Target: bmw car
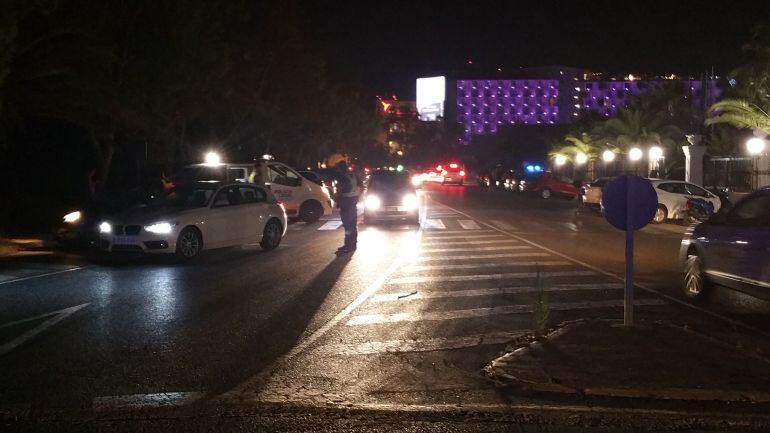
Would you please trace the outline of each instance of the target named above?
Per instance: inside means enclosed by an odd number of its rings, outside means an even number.
[[[256,185],[240,183],[223,185],[218,182],[197,182],[177,187],[145,205],[135,207],[112,218],[105,219],[98,226],[101,248],[107,252],[128,251],[150,253],[169,253],[186,260],[196,257],[202,250],[256,243],[266,250],[272,250],[279,245],[286,230],[287,218],[283,207],[270,192]]]
[[[411,223],[419,224],[419,200],[410,176],[404,172],[380,170],[371,174],[369,180],[364,203],[365,207],[364,214],[365,223],[387,220],[392,221],[400,221],[405,220]]]

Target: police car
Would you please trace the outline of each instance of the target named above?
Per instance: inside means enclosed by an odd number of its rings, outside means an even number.
[[[298,217],[303,221],[310,223],[316,221],[322,216],[331,215],[333,207],[331,197],[326,189],[314,182],[305,178],[294,169],[265,155],[263,160],[267,168],[267,174],[264,178],[264,185],[285,206],[287,217]],[[223,163],[211,155],[207,155],[205,163],[188,165],[179,176],[194,180],[218,180],[224,182],[249,182],[254,168],[254,163]]]

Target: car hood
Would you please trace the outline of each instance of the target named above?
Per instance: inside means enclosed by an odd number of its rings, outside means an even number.
[[[203,208],[193,209],[181,209],[173,207],[165,207],[149,206],[144,205],[131,208],[115,216],[113,220],[118,223],[127,224],[135,224],[140,225],[149,224],[161,221],[172,221],[178,218],[181,218],[191,213],[198,211]]]

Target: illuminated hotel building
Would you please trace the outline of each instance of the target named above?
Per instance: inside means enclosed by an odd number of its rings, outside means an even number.
[[[628,104],[633,98],[673,80],[689,88],[693,104],[704,109],[716,101],[721,93],[716,80],[699,80],[685,79],[672,76],[641,79],[629,75],[621,79],[609,79],[574,68],[547,67],[526,69],[515,78],[500,78],[470,77],[458,78],[436,77],[421,78],[417,80],[417,108],[420,119],[426,121],[436,120],[440,118],[456,122],[462,125],[459,141],[468,144],[475,135],[495,134],[506,125],[552,125],[569,124],[583,112],[588,111],[607,117],[614,116],[619,108]]]

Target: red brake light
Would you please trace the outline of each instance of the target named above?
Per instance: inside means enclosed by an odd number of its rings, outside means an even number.
[[[459,174],[461,177],[465,176],[465,173],[462,169],[459,173]]]
[[[442,171],[442,176],[446,176],[447,175],[447,171],[445,170]]]
[[[436,170],[440,172],[441,170],[442,172],[442,165],[438,165],[436,168]]]
[[[454,163],[450,163],[450,168],[454,169],[458,168],[458,164]]]

